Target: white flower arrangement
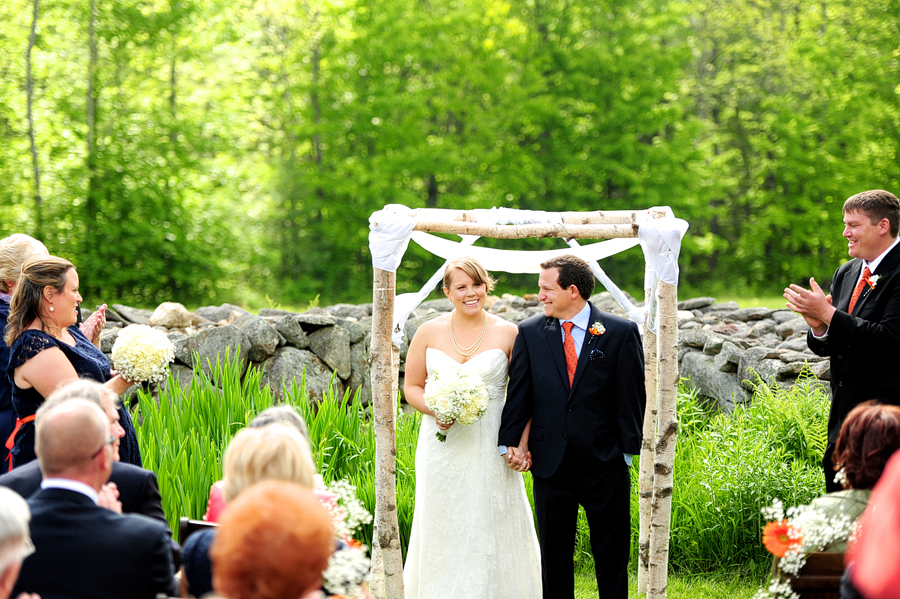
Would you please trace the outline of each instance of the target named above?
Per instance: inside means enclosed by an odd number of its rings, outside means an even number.
[[[777,566],[774,571],[768,587],[759,590],[752,599],[799,599],[799,595],[794,592],[785,576],[797,576],[805,564],[809,554],[821,550],[833,542],[848,537],[853,530],[854,522],[845,515],[828,516],[821,510],[808,505],[791,507],[785,513],[782,502],[776,498],[771,507],[762,508],[762,515],[769,521],[763,532],[763,541],[767,549],[777,557]]]
[[[426,380],[424,395],[425,405],[434,412],[435,418],[444,423],[458,422],[464,425],[470,425],[478,421],[486,412],[490,398],[488,391],[481,378],[476,374],[463,369],[457,369],[450,376],[440,377],[437,372]],[[447,431],[438,431],[435,436],[439,441],[445,442],[447,438]]]
[[[880,279],[882,275],[873,275],[868,278],[870,279],[869,280],[870,286],[874,289]]]
[[[158,383],[164,381],[168,375],[168,365],[174,361],[174,346],[165,333],[145,325],[134,324],[126,327],[120,332],[112,348],[112,360],[119,374],[128,381]]]
[[[351,598],[361,598],[365,596],[361,585],[367,581],[370,569],[370,559],[367,555],[365,546],[344,545],[335,551],[329,559],[328,565],[323,574],[323,587],[330,595]]]

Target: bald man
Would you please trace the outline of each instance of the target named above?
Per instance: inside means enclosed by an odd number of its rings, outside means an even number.
[[[163,524],[139,515],[119,514],[98,505],[100,491],[109,478],[112,469],[114,437],[110,433],[110,421],[99,406],[84,399],[73,399],[54,405],[43,405],[37,416],[35,448],[44,477],[39,491],[27,501],[32,513],[31,532],[36,552],[25,560],[14,593],[35,592],[45,599],[71,599],[113,597],[120,599],[154,599],[157,593],[176,596],[178,589],[174,574],[168,536]]]

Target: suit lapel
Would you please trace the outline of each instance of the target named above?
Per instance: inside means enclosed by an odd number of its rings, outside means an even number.
[[[590,354],[598,342],[599,336],[592,335],[588,329],[585,334],[576,369],[573,379],[572,390],[576,388],[585,369],[590,359]],[[588,325],[589,330],[593,323],[602,319],[600,312],[594,305],[589,303],[591,310]],[[570,399],[571,397],[571,389],[570,391]]]
[[[847,312],[849,312],[849,307],[852,294],[862,269],[862,260],[858,260],[849,268],[846,276],[847,284],[842,286],[837,309]]]
[[[548,318],[544,330],[553,360],[563,381],[564,386],[568,389],[568,376],[565,359],[565,355],[562,340],[562,334],[558,319],[554,318]]]

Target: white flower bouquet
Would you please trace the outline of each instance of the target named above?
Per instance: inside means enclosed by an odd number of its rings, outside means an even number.
[[[797,576],[805,564],[809,555],[816,551],[820,551],[833,542],[848,537],[853,530],[854,523],[847,515],[828,516],[822,510],[807,505],[788,508],[786,514],[781,501],[776,499],[771,507],[762,508],[762,514],[770,521],[765,527],[763,533],[763,544],[778,559],[769,586],[758,591],[753,599],[799,599],[799,595],[794,592],[785,576]]]
[[[112,348],[112,360],[119,374],[128,381],[158,383],[164,381],[168,374],[168,365],[174,361],[174,346],[164,333],[145,325],[129,325],[120,332]]]
[[[367,581],[370,568],[370,560],[365,547],[353,539],[353,533],[362,525],[372,522],[372,516],[356,495],[356,487],[344,479],[332,482],[326,485],[320,475],[316,475],[315,495],[330,513],[336,536],[345,543],[330,557],[327,568],[323,573],[323,586],[328,594],[321,597],[345,597],[350,598],[363,597],[362,584]]]
[[[424,400],[427,407],[434,412],[436,418],[444,423],[458,422],[464,425],[470,425],[478,421],[485,413],[488,407],[489,397],[488,391],[480,377],[476,374],[459,368],[450,375],[441,377],[436,372],[426,380],[426,384],[424,392]],[[439,441],[446,442],[447,436],[447,431],[438,431],[435,436]]]

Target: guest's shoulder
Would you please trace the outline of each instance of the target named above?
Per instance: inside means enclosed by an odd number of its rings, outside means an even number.
[[[30,496],[40,488],[40,483],[42,476],[38,461],[34,460],[0,476],[0,485],[11,489],[26,498]]]
[[[123,462],[114,462],[112,466],[111,481],[116,482],[116,479],[123,479],[134,480],[155,478],[155,473],[151,471],[129,463]]]

